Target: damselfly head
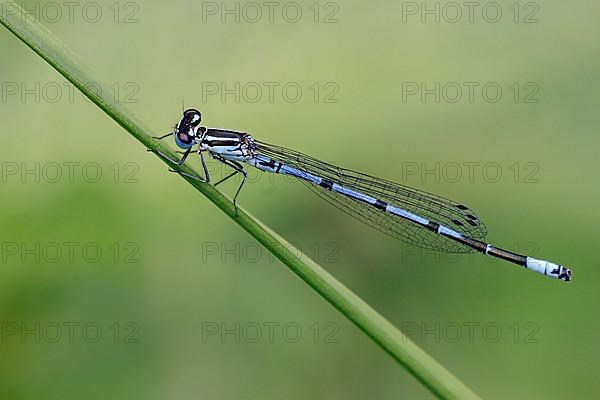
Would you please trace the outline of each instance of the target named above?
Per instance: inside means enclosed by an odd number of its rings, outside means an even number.
[[[182,117],[175,127],[174,130],[175,142],[180,148],[187,149],[191,147],[196,143],[198,127],[201,120],[201,113],[195,109],[188,109],[183,112]]]

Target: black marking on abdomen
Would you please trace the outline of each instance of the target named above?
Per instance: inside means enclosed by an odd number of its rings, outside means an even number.
[[[388,204],[387,203],[380,200],[378,200],[372,205],[377,208],[384,211],[386,210]]]
[[[442,231],[439,234],[450,239],[482,253],[491,256],[505,260],[524,267],[527,267],[527,257],[505,250],[497,248],[475,239],[466,236],[456,237]],[[437,232],[439,228],[439,224],[431,222],[424,227]]]
[[[485,253],[486,249],[488,245],[485,243],[471,238],[467,236],[464,236],[460,239],[454,239],[456,240],[463,244],[480,252]]]
[[[332,190],[333,186],[333,182],[329,180],[323,179],[320,180],[322,181],[318,184],[322,187],[328,190]]]
[[[276,161],[270,158],[268,162],[263,161],[259,161],[259,164],[265,166],[266,166],[272,169],[275,169],[276,163]],[[277,171],[278,172],[281,167],[281,162],[280,164]]]
[[[487,254],[493,256],[497,257],[516,264],[526,267],[527,263],[527,257],[505,250],[491,247]]]
[[[430,230],[437,233],[439,229],[440,225],[440,224],[430,221],[429,222],[425,227]]]

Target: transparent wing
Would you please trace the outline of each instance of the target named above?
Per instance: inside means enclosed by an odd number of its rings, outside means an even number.
[[[467,206],[442,197],[358,172],[338,167],[293,150],[256,141],[258,152],[284,164],[329,180],[343,186],[370,196],[450,228],[464,235],[480,241],[485,241],[487,230],[484,223]],[[437,250],[453,253],[467,253],[476,251],[410,221],[390,214],[373,206],[301,180],[314,192],[348,214],[389,235],[422,248]]]

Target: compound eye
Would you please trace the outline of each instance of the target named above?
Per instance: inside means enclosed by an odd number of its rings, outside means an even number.
[[[194,127],[198,126],[201,120],[201,114],[198,110],[194,109],[189,109],[184,112],[184,117],[189,121],[190,125],[190,126]]]
[[[192,136],[188,134],[182,132],[177,134],[177,137],[181,143],[186,144],[191,144],[193,141]]]

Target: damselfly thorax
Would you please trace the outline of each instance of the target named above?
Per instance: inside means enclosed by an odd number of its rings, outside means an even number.
[[[202,134],[199,138],[199,145],[202,151],[206,150],[213,156],[217,155],[231,161],[246,162],[254,157],[254,151],[256,146],[251,136],[247,133],[223,129],[213,128],[205,128]]]

